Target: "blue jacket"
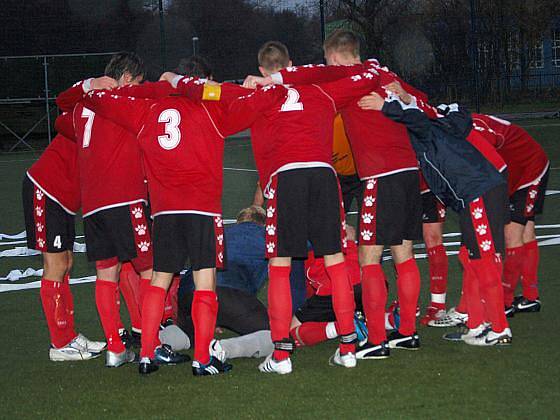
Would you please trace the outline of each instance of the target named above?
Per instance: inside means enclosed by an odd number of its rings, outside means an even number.
[[[411,143],[416,153],[423,175],[432,192],[447,206],[458,212],[466,208],[468,204],[485,193],[500,185],[506,184],[505,179],[483,155],[473,146],[466,139],[472,127],[472,120],[470,114],[466,109],[454,105],[449,108],[446,116],[432,121],[420,110],[416,106],[415,100],[410,105],[403,104],[395,95],[390,95],[383,106],[382,111],[388,118],[406,125],[408,130]]]

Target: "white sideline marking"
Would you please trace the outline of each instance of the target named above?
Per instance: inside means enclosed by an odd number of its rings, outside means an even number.
[[[222,169],[227,170],[235,171],[248,172],[257,172],[257,170],[255,169],[237,168],[225,167]]]

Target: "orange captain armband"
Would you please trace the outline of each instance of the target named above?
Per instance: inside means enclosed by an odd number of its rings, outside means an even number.
[[[221,85],[213,85],[205,84],[204,86],[202,99],[204,100],[213,101],[219,101],[221,96]]]

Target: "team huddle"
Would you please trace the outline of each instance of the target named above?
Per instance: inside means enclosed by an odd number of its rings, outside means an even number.
[[[232,369],[214,336],[219,307],[216,291],[216,270],[227,270],[222,201],[224,141],[228,136],[250,128],[252,149],[264,198],[265,256],[268,261],[268,314],[271,348],[258,370],[281,374],[292,372],[291,355],[297,346],[337,338],[340,342],[329,364],[353,369],[359,360],[390,358],[391,349],[418,350],[417,315],[421,281],[413,250],[413,241],[424,239],[429,259],[431,302],[419,322],[432,327],[463,326],[459,331],[446,334],[444,338],[479,346],[510,345],[513,337],[507,318],[518,312],[539,312],[541,304],[538,291],[538,249],[535,234],[535,215],[542,212],[550,162],[542,148],[522,128],[493,116],[470,113],[458,104],[432,106],[427,95],[405,82],[375,59],[361,60],[357,35],[347,30],[336,30],[324,42],[326,65],[292,66],[287,48],[277,41],[267,42],[258,52],[260,76],[247,76],[243,85],[211,81],[210,72],[195,60],[180,73],[164,72],[157,83],[143,82],[143,62],[135,53],[119,53],[112,58],[103,77],[83,80],[59,95],[56,102],[63,112],[56,121],[57,136],[27,173],[22,186],[28,247],[43,252],[44,270],[40,293],[51,339],[50,360],[89,360],[106,351],[106,366],[115,367],[138,361],[140,374],[150,374],[163,365],[179,364],[191,360],[161,339],[160,328],[167,318],[177,273],[190,266],[194,283],[191,309],[194,347],[192,370],[195,376],[220,374]],[[106,342],[93,341],[75,331],[72,294],[69,285],[74,239],[74,216],[82,210],[88,260],[96,263],[95,299]],[[446,310],[448,260],[443,243],[443,226],[447,207],[458,212],[462,239],[459,258],[464,271],[460,304]],[[292,308],[290,274],[293,260],[307,259],[307,280],[316,295],[326,298],[334,321],[305,316],[314,306],[309,298],[302,308]],[[395,269],[397,300],[387,315],[388,284],[381,264],[384,250],[389,247]],[[131,336],[124,334],[119,309],[121,291],[138,317]],[[354,238],[344,219],[354,197],[358,200],[359,224]],[[341,170],[340,154],[332,151],[343,138],[351,165]],[[132,351],[131,337],[140,341],[139,357]],[[132,271],[138,279],[136,288],[128,280]],[[524,293],[514,296],[519,279]],[[355,318],[357,308],[365,315],[363,320]]]

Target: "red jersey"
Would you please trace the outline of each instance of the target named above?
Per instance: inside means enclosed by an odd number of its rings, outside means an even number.
[[[343,108],[341,112],[354,155],[357,171],[361,179],[384,176],[399,172],[418,169],[416,156],[409,140],[406,127],[389,119],[379,111],[369,111],[361,109],[355,100]],[[367,60],[363,63],[351,66],[335,66],[311,65],[285,68],[271,77],[277,82],[297,85],[336,79],[361,71],[368,70],[375,73],[378,83],[377,89],[371,89],[385,97],[386,93],[382,87],[397,80],[406,91],[417,98],[419,106],[424,110],[423,106],[427,101],[427,96],[404,82],[385,67],[381,67],[376,60]],[[430,106],[426,110],[433,111]]]
[[[58,133],[36,162],[31,166],[27,172],[29,179],[50,198],[57,203],[69,214],[75,215],[80,207],[79,172],[77,162],[77,149],[74,137],[71,113],[63,113],[56,119],[55,128]]]
[[[524,188],[539,180],[544,174],[549,166],[549,160],[543,148],[522,128],[508,121],[488,115],[473,113],[473,124],[478,127],[482,127],[494,134],[485,138],[491,143],[502,157],[508,166],[508,188],[510,196],[516,191]]]
[[[331,282],[325,267],[323,258],[315,258],[312,250],[308,254],[308,258],[305,262],[305,268],[307,289],[313,291],[313,294],[320,296],[328,296],[332,295]],[[358,249],[356,243],[352,241],[348,241],[345,256],[345,264],[352,286],[357,285],[361,283],[361,273],[358,258]]]
[[[483,128],[479,127],[473,125],[473,128],[469,134],[466,139],[495,167],[498,172],[502,172],[508,167],[504,160],[496,150],[486,139],[490,135],[489,131]]]

